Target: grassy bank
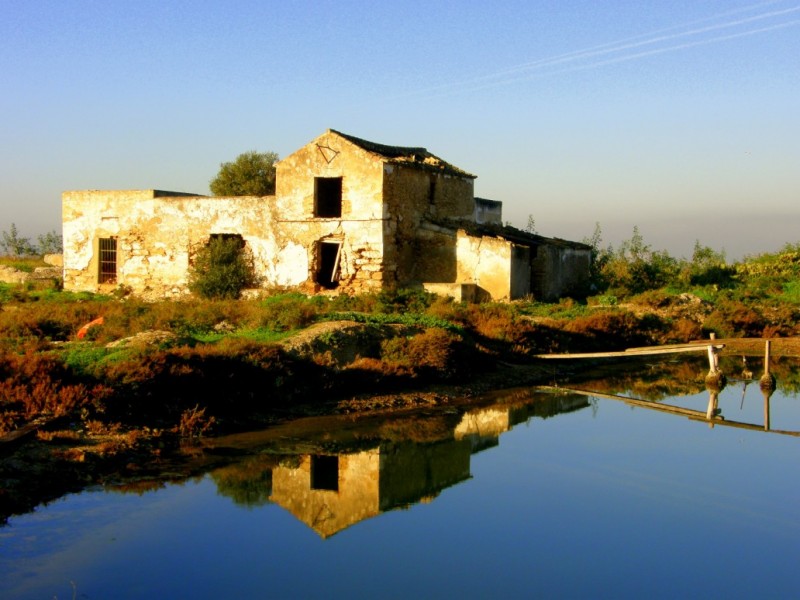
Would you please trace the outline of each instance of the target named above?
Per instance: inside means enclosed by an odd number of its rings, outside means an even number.
[[[101,432],[115,427],[146,426],[186,436],[244,426],[295,406],[361,394],[399,391],[440,382],[467,382],[508,364],[530,364],[532,354],[614,350],[637,346],[684,342],[716,334],[718,338],[798,336],[800,329],[800,247],[792,246],[728,266],[720,255],[698,245],[691,261],[678,261],[648,248],[637,236],[614,251],[597,249],[593,281],[596,293],[580,300],[566,299],[554,304],[520,300],[512,303],[465,304],[417,291],[384,292],[370,295],[328,297],[281,293],[257,300],[194,300],[147,303],[129,297],[63,292],[51,283],[0,284],[0,436],[40,417],[69,419],[72,427]]]

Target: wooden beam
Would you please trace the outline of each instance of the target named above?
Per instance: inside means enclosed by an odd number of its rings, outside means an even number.
[[[698,352],[706,352],[709,345],[706,341],[705,343],[699,343],[679,344],[637,348],[631,348],[624,351],[560,354],[541,354],[533,355],[533,358],[549,360],[556,359],[575,359],[598,358],[623,357],[671,354],[677,353]],[[717,349],[725,348],[723,344],[715,344],[713,347]]]
[[[546,389],[549,391],[557,391],[607,399],[624,402],[634,406],[638,406],[689,417],[706,419],[706,412],[668,405],[646,400],[596,392],[574,388],[568,388],[552,386],[537,386],[541,389]]]

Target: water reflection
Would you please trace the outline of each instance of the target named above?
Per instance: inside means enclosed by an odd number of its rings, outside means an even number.
[[[497,445],[501,434],[534,417],[543,418],[588,407],[590,402],[585,396],[572,394],[553,395],[519,390],[489,405],[464,411],[453,410],[441,415],[411,415],[406,418],[366,422],[356,426],[342,418],[322,418],[267,431],[227,437],[206,444],[205,451],[211,453],[235,449],[260,452],[257,456],[212,471],[211,476],[221,493],[244,505],[252,507],[269,502],[279,505],[325,539],[359,522],[389,511],[432,500],[443,490],[471,478],[470,459],[476,453]]]
[[[359,419],[341,416],[311,418],[279,427],[206,441],[201,452],[207,456],[243,453],[248,457],[210,472],[219,492],[239,504],[254,507],[269,503],[280,506],[325,539],[360,522],[386,512],[435,499],[444,490],[471,478],[471,456],[498,445],[502,434],[535,417],[545,418],[591,406],[597,411],[596,398],[611,399],[644,408],[708,423],[710,427],[728,426],[800,437],[800,432],[771,429],[770,398],[776,387],[762,386],[764,423],[755,423],[727,418],[720,404],[720,395],[726,387],[725,382],[705,383],[708,399],[706,408],[686,406],[685,396],[678,395],[678,388],[694,397],[704,380],[701,367],[683,381],[668,377],[671,402],[664,401],[664,381],[646,388],[656,400],[601,392],[594,389],[547,387],[506,392],[483,399],[481,406],[409,414],[404,417],[380,415]],[[748,385],[756,379],[741,380],[744,394]],[[605,385],[621,386],[606,377]]]
[[[763,409],[750,399],[745,407],[748,385],[762,381],[751,372],[761,369],[758,361],[749,366],[740,356],[722,356],[718,368],[731,374],[726,395],[724,386],[707,387],[704,359],[651,360],[629,368],[604,369],[596,378],[585,373],[580,389],[568,387],[567,381],[551,388],[512,390],[464,400],[463,404],[403,413],[376,412],[370,415],[339,415],[306,418],[259,431],[202,440],[199,445],[185,448],[177,455],[165,452],[156,463],[138,466],[131,476],[105,488],[113,492],[141,495],[172,483],[209,476],[220,494],[247,508],[278,505],[325,538],[376,515],[436,498],[444,490],[471,478],[471,456],[499,444],[500,437],[520,423],[590,407],[595,414],[601,397],[706,423],[711,427],[736,427],[798,437],[792,414],[787,418],[786,398],[800,391],[800,371],[796,360],[766,359],[763,371],[777,378],[781,402],[770,401],[776,386],[759,385],[763,399]],[[733,387],[742,384],[741,400]]]
[[[712,368],[704,379],[705,387],[708,394],[708,401],[705,412],[678,404],[671,404],[663,401],[663,395],[649,394],[656,399],[638,398],[625,395],[605,393],[593,389],[549,386],[541,388],[553,391],[559,391],[619,401],[630,405],[686,417],[693,420],[706,421],[711,428],[718,425],[765,431],[777,434],[800,437],[800,431],[794,430],[774,429],[771,425],[771,398],[777,387],[777,380],[770,370],[769,343],[767,346],[764,367],[764,375],[758,380],[763,399],[763,424],[755,423],[726,418],[720,405],[720,394],[726,389],[729,380],[720,368],[716,356],[711,360]],[[742,357],[744,365],[739,379],[742,383],[742,394],[739,409],[743,409],[747,386],[754,381],[752,372],[747,367],[746,360]],[[673,389],[670,396],[675,400],[681,400]],[[790,373],[794,381],[797,371],[793,369]]]
[[[263,597],[651,597],[790,597],[797,586],[797,485],[791,475],[800,457],[796,437],[763,432],[776,428],[797,429],[800,421],[797,362],[777,361],[770,370],[777,376],[778,390],[766,396],[757,384],[762,365],[754,363],[755,378],[736,378],[742,359],[722,357],[719,365],[732,376],[714,400],[705,386],[706,360],[627,364],[600,377],[586,373],[580,384],[586,392],[565,394],[566,377],[555,392],[532,389],[509,391],[415,412],[313,417],[259,431],[206,440],[178,456],[163,454],[159,468],[110,488],[93,488],[14,519],[0,531],[0,598]],[[702,566],[710,556],[726,566],[725,577],[710,577]],[[748,424],[744,431],[726,425],[737,421]],[[652,559],[654,539],[659,547],[659,560]],[[708,404],[720,412],[708,419]]]

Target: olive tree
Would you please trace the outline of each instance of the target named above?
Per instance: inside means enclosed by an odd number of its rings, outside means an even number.
[[[54,230],[50,231],[37,237],[37,248],[39,253],[43,255],[46,254],[55,254],[63,252],[63,242],[62,235]]]
[[[271,195],[275,193],[275,165],[279,156],[273,152],[262,153],[255,151],[248,151],[238,156],[234,161],[222,163],[219,172],[209,185],[212,194],[216,196],[260,196]]]
[[[31,243],[29,238],[20,236],[15,223],[11,223],[9,231],[3,231],[0,237],[0,251],[8,255],[15,256],[26,256],[35,254],[35,249]]]

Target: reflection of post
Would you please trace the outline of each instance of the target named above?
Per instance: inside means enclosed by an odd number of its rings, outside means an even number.
[[[760,379],[759,384],[762,390],[769,390],[770,392],[774,391],[776,384],[774,376],[769,372],[770,354],[771,343],[770,340],[766,340],[765,345],[764,373]]]
[[[764,429],[768,431],[770,430],[770,397],[772,392],[768,390],[762,390],[764,398]]]
[[[706,418],[709,420],[713,420],[719,413],[718,405],[718,401],[719,391],[714,389],[708,388],[709,394],[709,401],[707,409]],[[713,423],[710,423],[710,427],[714,427]]]

